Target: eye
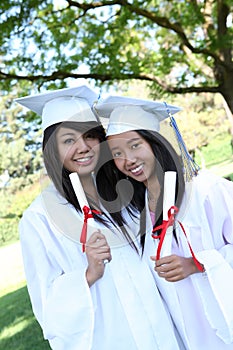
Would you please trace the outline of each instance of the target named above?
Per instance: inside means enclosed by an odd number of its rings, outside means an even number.
[[[68,138],[64,140],[64,144],[70,145],[71,144],[75,143],[75,140],[72,138]]]
[[[121,153],[119,150],[118,152],[116,152],[112,153],[112,157],[115,158],[116,158],[120,157]]]
[[[98,138],[91,133],[86,133],[82,136],[86,139],[95,139]]]
[[[140,143],[135,143],[133,144],[132,144],[131,148],[134,149],[138,148],[140,145]]]

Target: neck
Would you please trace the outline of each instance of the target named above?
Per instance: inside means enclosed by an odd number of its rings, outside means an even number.
[[[86,176],[80,178],[80,180],[82,184],[84,191],[88,197],[94,201],[94,202],[98,203],[98,197],[96,187],[93,180],[91,173],[90,175]]]
[[[80,176],[80,180],[82,184],[83,188],[85,192],[88,192],[89,188],[95,187],[94,184],[93,179],[91,174],[90,174],[86,176]]]
[[[154,212],[156,212],[155,211],[159,196],[160,196],[160,185],[157,177],[155,176],[154,175],[153,180],[145,184],[148,190],[148,195],[149,209]]]

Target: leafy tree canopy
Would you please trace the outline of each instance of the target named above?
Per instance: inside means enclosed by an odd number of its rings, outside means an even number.
[[[41,140],[41,131],[35,126],[33,128],[31,124],[24,120],[23,115],[20,111],[21,107],[17,106],[15,107],[11,106],[11,95],[2,98],[0,102],[1,119],[0,132],[0,190],[3,186],[8,185],[8,182],[5,183],[5,178],[9,180],[12,186],[12,191],[15,191],[20,188],[33,181],[34,175],[39,172],[42,167]],[[21,177],[21,181],[17,180]]]
[[[23,82],[22,88],[24,93],[30,93],[33,87],[43,85],[47,88],[64,87],[70,78],[80,78],[93,79],[98,84],[112,84],[117,81],[134,79],[147,81],[154,96],[158,88],[174,94],[180,94],[192,92],[220,92],[233,113],[233,77],[232,44],[233,33],[232,20],[232,0],[182,0],[178,1],[162,0],[133,0],[104,1],[38,0],[2,0],[0,24],[1,35],[0,40],[1,53],[0,64],[0,82],[2,90],[11,90],[16,83]]]

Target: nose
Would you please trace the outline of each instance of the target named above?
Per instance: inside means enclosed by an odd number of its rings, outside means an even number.
[[[81,136],[76,140],[75,145],[75,151],[79,153],[86,153],[90,151],[90,147],[87,143],[83,137],[84,136]]]
[[[125,155],[125,162],[126,166],[130,166],[136,163],[136,159],[135,155],[130,152],[126,152]]]

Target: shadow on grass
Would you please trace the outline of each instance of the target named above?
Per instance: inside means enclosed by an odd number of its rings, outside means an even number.
[[[0,298],[0,350],[46,350],[51,349],[48,344],[43,338],[42,332],[40,327],[33,315],[26,286],[7,294]]]

